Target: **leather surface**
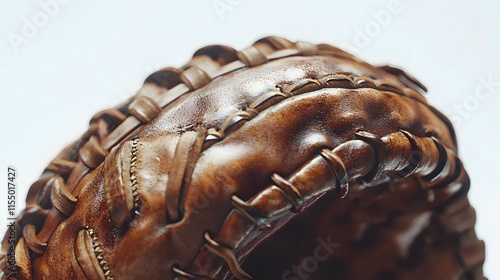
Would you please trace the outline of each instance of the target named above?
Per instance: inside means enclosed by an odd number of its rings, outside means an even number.
[[[435,271],[428,279],[480,279],[485,247],[476,242],[449,244],[441,251],[426,250],[429,259],[441,259],[440,263],[409,261],[421,274],[405,273],[393,257],[378,265],[371,266],[371,258],[408,253],[419,236],[460,239],[464,232],[473,232],[474,221],[458,231],[462,223],[448,222],[449,234],[436,233],[453,216],[440,214],[465,197],[469,184],[467,175],[456,155],[457,149],[453,128],[445,117],[429,105],[421,94],[426,89],[409,75],[393,67],[375,67],[331,46],[293,43],[281,38],[269,37],[240,52],[221,46],[210,46],[197,52],[191,61],[180,69],[166,68],[150,76],[136,96],[120,106],[97,114],[82,138],[64,150],[33,185],[27,199],[27,208],[18,220],[24,232],[16,245],[24,253],[15,258],[21,272],[10,274],[6,259],[2,258],[4,274],[21,279],[162,279],[250,279],[241,266],[258,275],[256,279],[276,279],[284,269],[306,257],[317,236],[333,232],[333,237],[342,247],[328,259],[338,271],[315,270],[316,279],[373,279],[389,275],[395,279],[417,279],[427,271]],[[392,244],[388,247],[364,244],[355,237],[361,226],[375,225],[397,209],[396,224],[401,223],[400,237],[389,230],[382,234],[378,243]],[[303,237],[287,243],[265,241],[297,231],[304,219],[310,222]],[[263,270],[255,270],[268,249],[275,259],[283,261]],[[332,230],[328,222],[338,213],[352,208],[347,224],[333,223],[337,229]],[[368,248],[357,255],[349,251],[351,239]],[[399,204],[402,198],[419,206],[410,210]],[[465,247],[475,249],[472,260],[460,252]],[[389,183],[397,190],[411,188],[407,193],[379,187]],[[418,205],[421,193],[434,197]],[[347,198],[324,199],[338,193]],[[370,208],[384,213],[370,216]],[[357,265],[370,267],[362,271],[355,269]],[[383,195],[375,195],[370,189],[380,190]],[[444,221],[438,225],[433,221],[439,217]],[[356,208],[355,199],[365,206]],[[463,209],[472,209],[467,200]],[[417,151],[416,166],[411,164]],[[7,252],[5,240],[1,251]],[[360,185],[361,178],[369,180]]]

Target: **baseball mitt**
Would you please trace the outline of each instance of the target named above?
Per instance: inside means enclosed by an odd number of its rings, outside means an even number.
[[[137,94],[120,106],[97,113],[90,121],[90,128],[81,138],[64,149],[49,165],[29,190],[25,209],[3,239],[0,265],[4,279],[381,279],[483,279],[484,245],[474,233],[475,213],[467,198],[470,180],[457,154],[456,137],[450,121],[428,103],[422,94],[426,89],[419,81],[403,71],[391,66],[375,67],[333,46],[290,41],[277,37],[267,37],[238,52],[228,46],[214,45],[199,49],[187,64],[180,68],[164,68],[149,76]]]

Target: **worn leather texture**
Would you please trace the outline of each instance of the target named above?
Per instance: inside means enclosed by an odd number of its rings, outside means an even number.
[[[79,139],[64,149],[49,165],[29,191],[25,209],[16,221],[15,262],[9,256],[9,234],[4,239],[0,264],[5,279],[340,279],[483,279],[484,243],[474,234],[475,213],[466,196],[471,183],[459,158],[454,130],[449,120],[427,102],[423,94],[427,89],[408,73],[391,66],[375,67],[333,46],[290,41],[277,37],[268,37],[239,52],[229,47],[216,45],[200,49],[186,65],[180,68],[164,68],[148,77],[139,92],[124,104],[97,113],[90,122],[89,130]]]

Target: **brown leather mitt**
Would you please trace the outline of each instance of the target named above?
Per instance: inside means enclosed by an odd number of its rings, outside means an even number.
[[[269,36],[238,52],[227,46],[213,45],[198,50],[187,64],[179,69],[165,68],[149,76],[138,93],[120,106],[99,112],[91,119],[88,131],[78,140],[63,150],[48,166],[29,191],[24,212],[17,218],[15,237],[8,232],[2,245],[1,267],[4,279],[315,279],[483,279],[484,243],[474,234],[475,213],[467,198],[470,181],[457,154],[456,138],[449,120],[425,101],[423,85],[404,71],[389,66],[375,67],[333,46],[290,41]]]

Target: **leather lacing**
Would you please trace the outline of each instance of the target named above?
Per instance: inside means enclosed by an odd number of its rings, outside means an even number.
[[[454,184],[461,184],[460,188],[450,199],[441,202],[437,211],[445,211],[449,213],[456,213],[455,203],[464,197],[469,187],[468,176],[452,150],[444,146],[440,141],[433,137],[418,137],[407,131],[402,130],[398,132],[392,133],[381,138],[365,131],[358,131],[353,136],[355,140],[348,141],[332,149],[322,149],[318,156],[327,162],[331,168],[330,172],[336,183],[334,187],[339,190],[339,196],[343,197],[348,189],[349,181],[355,179],[361,179],[366,182],[383,174],[392,174],[394,178],[404,179],[412,174],[422,178],[425,182],[421,187],[436,193],[449,191],[440,187],[445,182],[448,187]],[[257,197],[262,196],[273,187],[277,187],[281,190],[284,197],[289,203],[285,207],[297,212],[297,205],[302,204],[302,201],[325,192],[330,189],[321,189],[314,193],[307,189],[302,189],[294,185],[293,181],[300,181],[298,177],[290,176],[287,180],[277,174],[273,174],[272,179],[276,184],[265,188],[246,203],[233,194],[231,198],[231,203],[239,214],[241,218],[249,220],[259,230],[270,230],[272,217],[256,208],[252,202]],[[241,279],[251,279],[251,277],[241,269],[234,252],[228,245],[222,246],[205,232],[205,247],[202,248],[225,260],[234,277]],[[342,158],[356,152],[352,149],[369,150],[377,159],[369,172],[362,174],[349,174],[350,170],[360,170],[354,166],[345,166]],[[181,278],[194,279],[212,279],[207,276],[201,276],[176,266],[172,271]],[[464,265],[465,270],[473,270],[478,263],[465,261],[471,258],[456,248],[455,254],[458,261]],[[310,161],[293,174],[303,174],[302,170],[313,169],[313,161]],[[235,220],[227,219],[219,233],[232,227],[229,223],[235,223]],[[355,162],[359,165],[366,165],[374,161],[365,158]],[[250,234],[250,229],[240,231]],[[473,228],[474,223],[468,225],[468,229]],[[485,246],[481,243],[475,243],[475,246]],[[414,154],[418,154],[420,156],[415,160]],[[302,192],[308,192],[304,198]],[[204,252],[199,252],[197,256],[201,256]],[[365,143],[360,146],[359,141]],[[207,264],[207,258],[203,261]],[[234,239],[243,240],[239,237]]]
[[[361,76],[340,74],[332,74],[319,78],[305,78],[288,85],[277,85],[275,90],[270,91],[263,94],[254,101],[250,103],[248,107],[240,109],[228,118],[219,129],[213,128],[208,129],[208,135],[206,139],[204,147],[205,149],[224,138],[230,133],[237,130],[243,124],[258,115],[258,113],[292,96],[326,88],[343,88],[348,89],[371,88],[383,91],[387,91],[412,98],[427,105],[423,96],[414,89],[410,88],[403,88],[387,80],[374,80],[368,77]]]

